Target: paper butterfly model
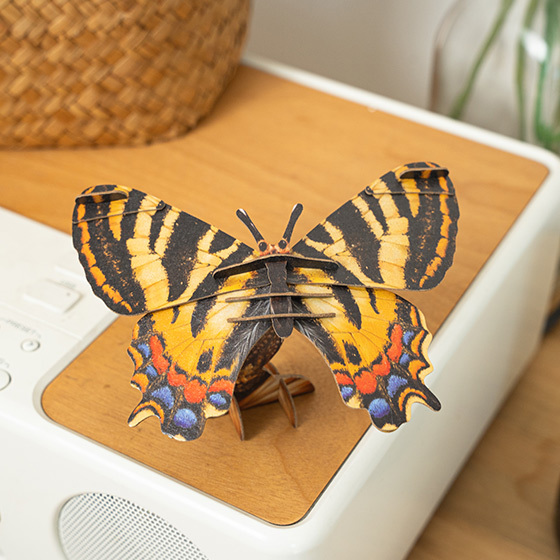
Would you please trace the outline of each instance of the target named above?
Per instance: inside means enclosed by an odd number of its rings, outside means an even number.
[[[180,440],[192,440],[201,436],[207,418],[228,412],[239,371],[250,386],[251,373],[266,364],[295,327],[317,347],[334,374],[342,399],[350,407],[367,409],[376,428],[390,432],[409,419],[411,405],[418,401],[437,411],[441,404],[422,382],[432,368],[426,353],[431,337],[421,312],[409,302],[386,289],[426,290],[438,285],[452,262],[459,212],[454,190],[447,170],[432,163],[411,163],[390,171],[347,202],[293,246],[289,245],[292,232],[303,206],[295,205],[282,238],[275,246],[265,241],[244,209],[236,213],[253,234],[258,247],[254,249],[210,225],[150,195],[120,185],[98,185],[77,196],[73,219],[73,242],[94,292],[115,312],[123,314],[144,314],[135,328],[129,352],[136,368],[131,382],[143,392],[142,399],[128,421],[133,426],[153,414],[160,419],[163,433]]]

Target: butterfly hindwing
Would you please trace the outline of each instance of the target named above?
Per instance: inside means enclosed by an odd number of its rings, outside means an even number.
[[[439,283],[452,262],[459,214],[454,188],[448,176],[447,170],[432,163],[419,162],[402,166],[384,175],[346,203],[313,229],[293,247],[293,252],[309,257],[329,257],[339,265],[335,271],[319,271],[299,277],[297,270],[290,280],[297,282],[333,283],[341,285],[377,287],[382,286],[398,289],[430,289]]]
[[[440,403],[424,384],[423,379],[433,369],[427,357],[427,348],[431,339],[422,314],[415,306],[397,295],[383,289],[301,285],[294,288],[300,293],[309,294],[330,291],[331,297],[305,297],[294,301],[295,308],[306,313],[334,313],[333,317],[311,320],[295,319],[295,327],[312,341],[323,355],[333,372],[342,398],[349,407],[367,409],[375,426],[384,431],[392,431],[409,419],[412,402],[420,402],[435,410],[439,410]]]
[[[250,350],[269,328],[268,322],[246,320],[269,312],[270,305],[269,298],[239,301],[242,296],[255,295],[255,289],[236,292],[236,302],[229,302],[227,294],[211,297],[150,313],[141,318],[135,329],[129,352],[136,368],[131,383],[143,392],[142,400],[130,415],[129,423],[132,427],[151,415],[159,418],[163,433],[180,440],[191,440],[200,437],[207,418],[224,414],[229,409],[237,375]]]
[[[253,249],[205,222],[140,191],[117,185],[100,185],[85,190],[76,200],[73,218],[73,240],[88,279],[95,293],[113,310],[122,314],[134,314],[157,309],[179,301],[208,296],[218,291],[220,286],[211,274],[217,266],[241,262],[252,255]]]

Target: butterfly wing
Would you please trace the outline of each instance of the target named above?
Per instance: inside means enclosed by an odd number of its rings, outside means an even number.
[[[142,399],[129,418],[129,425],[134,426],[149,416],[156,416],[160,419],[162,432],[178,440],[193,440],[201,435],[207,418],[224,414],[228,411],[238,372],[252,347],[270,327],[270,321],[254,320],[250,318],[271,313],[269,298],[239,301],[240,297],[254,295],[257,290],[243,290],[235,294],[235,301],[229,301],[228,294],[211,297],[150,313],[140,319],[135,329],[129,352],[136,368],[131,383],[143,392]]]
[[[338,385],[341,396],[349,407],[367,409],[374,424],[381,431],[393,431],[410,418],[411,405],[415,402],[420,402],[435,410],[440,410],[440,403],[424,384],[424,377],[433,369],[426,354],[431,339],[423,315],[415,306],[395,294],[380,288],[357,288],[341,286],[323,286],[301,285],[294,288],[302,295],[301,299],[294,297],[294,310],[303,313],[330,313],[335,316],[319,319],[295,318],[295,327],[314,343],[330,366]],[[329,292],[331,297],[313,297],[313,294]]]
[[[205,222],[140,191],[117,185],[99,185],[85,190],[76,200],[73,217],[73,242],[93,290],[112,310],[122,314],[134,314],[157,309],[174,302],[208,296],[219,290],[221,284],[211,274],[217,266],[239,263],[251,256],[253,249]]]
[[[331,258],[339,265],[335,271],[311,271],[295,270],[290,279],[293,283],[330,283],[354,286],[383,286],[398,289],[430,289],[439,283],[452,262],[459,214],[454,188],[449,178],[447,170],[432,163],[419,162],[402,166],[386,174],[346,203],[313,229],[293,247],[293,252],[308,257]]]

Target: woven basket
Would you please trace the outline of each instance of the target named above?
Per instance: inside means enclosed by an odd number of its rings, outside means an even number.
[[[0,0],[0,147],[58,146],[136,144],[176,137],[194,127],[202,116],[207,114],[233,74],[239,60],[246,32],[249,12],[249,0],[73,0]]]

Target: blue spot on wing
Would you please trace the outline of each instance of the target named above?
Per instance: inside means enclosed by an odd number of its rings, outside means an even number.
[[[410,331],[405,331],[405,333],[403,335],[403,340],[405,344],[405,345],[409,346],[413,339],[415,335],[414,331],[412,331],[408,330]]]
[[[189,409],[184,408],[177,410],[173,418],[173,423],[178,427],[187,429],[192,427],[197,424],[198,419],[196,415],[193,411]]]
[[[409,354],[403,352],[403,353],[398,363],[404,366],[408,365],[408,364],[411,360],[411,358]]]
[[[136,346],[138,350],[142,355],[145,358],[149,358],[151,355],[151,351],[149,347],[146,343],[141,343]]]
[[[151,398],[156,398],[162,402],[167,408],[172,408],[174,402],[174,398],[172,393],[169,387],[160,387],[151,393]]]
[[[208,399],[214,406],[218,407],[222,407],[228,404],[228,401],[222,394],[218,393],[214,393],[209,395]]]
[[[340,389],[341,394],[344,400],[349,400],[347,399],[351,398],[354,393],[354,389],[350,386],[341,386]]]
[[[393,375],[388,378],[387,385],[387,389],[388,393],[391,398],[395,395],[402,386],[409,384],[405,378],[395,375]]]
[[[371,416],[375,418],[380,418],[389,414],[391,410],[389,404],[385,400],[381,398],[377,398],[372,400],[369,405],[368,410]]]
[[[146,373],[150,378],[157,377],[158,374],[157,371],[154,366],[150,364],[146,368]]]

